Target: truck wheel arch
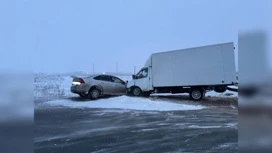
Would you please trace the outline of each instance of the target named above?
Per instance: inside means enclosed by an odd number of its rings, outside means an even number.
[[[139,88],[142,89],[138,86],[133,85],[133,86],[130,87],[131,90],[135,88]]]

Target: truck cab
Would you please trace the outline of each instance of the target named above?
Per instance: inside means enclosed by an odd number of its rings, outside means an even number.
[[[153,90],[152,83],[151,75],[152,77],[151,71],[151,67],[143,67],[136,75],[132,75],[132,80],[127,83],[127,89],[128,93],[133,94],[135,96],[139,96],[139,95],[144,93],[146,94]]]

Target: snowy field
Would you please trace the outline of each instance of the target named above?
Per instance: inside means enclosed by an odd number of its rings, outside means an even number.
[[[238,148],[237,138],[238,118],[237,106],[229,103],[221,105],[221,101],[228,101],[233,99],[237,99],[237,94],[232,92],[228,92],[221,94],[211,92],[206,94],[207,98],[200,102],[195,102],[190,100],[188,94],[159,94],[148,97],[134,97],[122,96],[101,98],[97,100],[82,99],[77,95],[70,92],[72,78],[66,74],[36,74],[34,80],[35,123],[35,131],[34,146],[35,152],[43,153],[52,152],[147,152],[237,152]],[[124,80],[130,80],[132,76],[118,76]]]

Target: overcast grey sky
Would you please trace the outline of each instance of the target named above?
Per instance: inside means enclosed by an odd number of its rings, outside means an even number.
[[[236,0],[228,0],[224,1],[212,0],[203,1],[197,0],[173,0],[169,1],[151,0],[139,0],[135,1],[121,0],[98,0],[94,1],[90,0],[40,0],[36,1],[32,0],[8,1],[0,1],[0,41],[1,59],[0,70],[10,69],[14,70],[23,69],[29,69],[38,72],[66,72],[82,70],[92,72],[92,64],[95,63],[95,72],[112,71],[116,71],[116,61],[119,66],[119,71],[128,72],[133,72],[133,65],[138,68],[142,67],[151,53],[157,52],[227,42],[234,41],[236,48],[236,63],[237,61],[237,42],[238,30],[243,29],[250,29],[263,26],[264,23],[269,22],[266,27],[271,26],[271,22],[264,18],[263,13],[272,14],[270,10],[271,2],[268,0],[260,4],[259,1],[247,3],[246,7],[240,2]]]

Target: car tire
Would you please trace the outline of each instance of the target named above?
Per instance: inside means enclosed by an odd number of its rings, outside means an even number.
[[[140,96],[142,92],[140,88],[138,87],[136,87],[132,89],[132,95],[135,96]]]
[[[100,96],[100,91],[99,90],[94,88],[95,89],[90,90],[88,94],[88,96],[89,98],[95,100],[93,99],[98,99]]]
[[[204,93],[202,89],[200,88],[193,88],[192,90],[191,88],[190,94],[190,98],[195,101],[199,101],[200,100],[204,97]]]

